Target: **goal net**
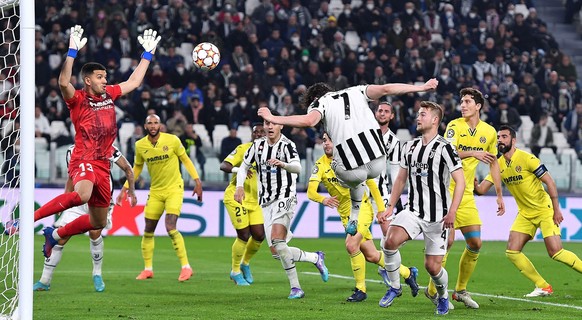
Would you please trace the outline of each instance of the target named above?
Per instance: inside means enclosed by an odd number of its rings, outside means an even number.
[[[20,182],[20,96],[20,68],[19,64],[20,52],[20,17],[18,1],[14,0],[0,0],[0,36],[1,40],[0,49],[0,149],[0,236],[0,319],[17,319],[19,267],[19,236],[15,231],[18,226],[11,223],[14,219],[20,218],[18,206],[20,198],[19,186]]]

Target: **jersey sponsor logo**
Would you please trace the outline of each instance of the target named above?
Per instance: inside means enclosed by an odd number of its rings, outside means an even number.
[[[109,109],[113,108],[113,101],[111,98],[101,101],[97,102],[93,102],[91,99],[89,102],[89,106],[94,110],[92,111],[97,111],[102,110]]]
[[[487,141],[485,137],[483,136],[481,136],[479,140],[481,142],[479,143],[485,144]]]
[[[478,147],[466,146],[461,144],[458,146],[459,150],[464,151],[482,151],[485,150],[481,147]]]
[[[339,184],[339,179],[336,177],[329,177],[331,178],[327,178],[328,182],[329,182],[333,184]]]
[[[455,131],[453,129],[449,129],[447,132],[447,138],[451,139],[455,135]]]
[[[167,155],[156,156],[148,158],[146,158],[147,163],[148,162],[152,162],[166,160],[170,158],[169,155],[165,154]]]
[[[466,134],[460,134],[460,137],[465,137],[468,135]]]
[[[424,177],[428,176],[429,165],[427,163],[417,162],[412,162],[411,164],[411,168],[415,168],[417,170],[412,170],[411,173],[412,175]]]
[[[517,175],[515,176],[511,176],[504,178],[503,179],[504,183],[508,185],[516,184],[520,184],[522,182],[523,178],[523,176],[521,175]]]

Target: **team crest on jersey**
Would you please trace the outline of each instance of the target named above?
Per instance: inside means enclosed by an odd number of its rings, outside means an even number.
[[[436,152],[433,148],[433,150],[431,150],[429,154],[429,158],[432,158],[430,159],[434,158]]]
[[[449,139],[453,138],[453,137],[455,133],[456,132],[452,129],[449,129],[447,132],[447,138]]]
[[[165,152],[168,152],[169,149],[168,146],[163,146],[162,150]]]
[[[522,171],[522,167],[520,166],[516,166],[515,169],[516,172],[518,173]]]
[[[485,137],[483,136],[481,136],[479,140],[481,142],[479,143],[485,144],[487,141]]]

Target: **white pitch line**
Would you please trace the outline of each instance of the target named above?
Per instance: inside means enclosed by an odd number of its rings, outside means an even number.
[[[504,296],[495,295],[479,293],[471,292],[471,295],[491,298],[495,298],[505,300],[525,302],[544,305],[559,307],[565,308],[569,308],[578,310],[582,310],[582,306],[564,304],[549,302],[533,300]],[[329,274],[329,277],[341,279],[354,280],[354,278],[352,277],[333,274]],[[320,276],[320,273],[312,272],[302,272],[303,274]],[[370,279],[366,279],[366,282],[384,283],[380,280]],[[427,287],[422,286],[418,286],[423,289]],[[454,290],[448,290],[451,292]]]

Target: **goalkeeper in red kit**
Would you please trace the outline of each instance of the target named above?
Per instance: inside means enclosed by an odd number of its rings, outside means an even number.
[[[78,52],[86,44],[87,39],[82,37],[84,28],[76,24],[70,31],[69,50],[59,77],[59,85],[76,131],[74,152],[72,153],[68,173],[74,187],[73,191],[59,195],[34,212],[35,221],[73,207],[88,203],[89,215],[84,215],[65,225],[56,229],[47,226],[43,231],[46,240],[42,250],[45,257],[50,257],[53,247],[59,239],[105,227],[107,220],[107,213],[111,198],[109,178],[110,168],[110,159],[114,150],[112,146],[117,136],[117,131],[114,101],[121,96],[130,93],[140,85],[146,73],[160,38],[155,31],[149,29],[137,38],[144,50],[139,64],[127,81],[114,85],[107,85],[107,77],[106,68],[101,64],[92,62],[86,63],[81,70],[83,89],[76,90],[70,82],[74,60]],[[134,190],[134,178],[132,173],[126,174],[129,185],[128,193],[132,207],[137,203]]]

